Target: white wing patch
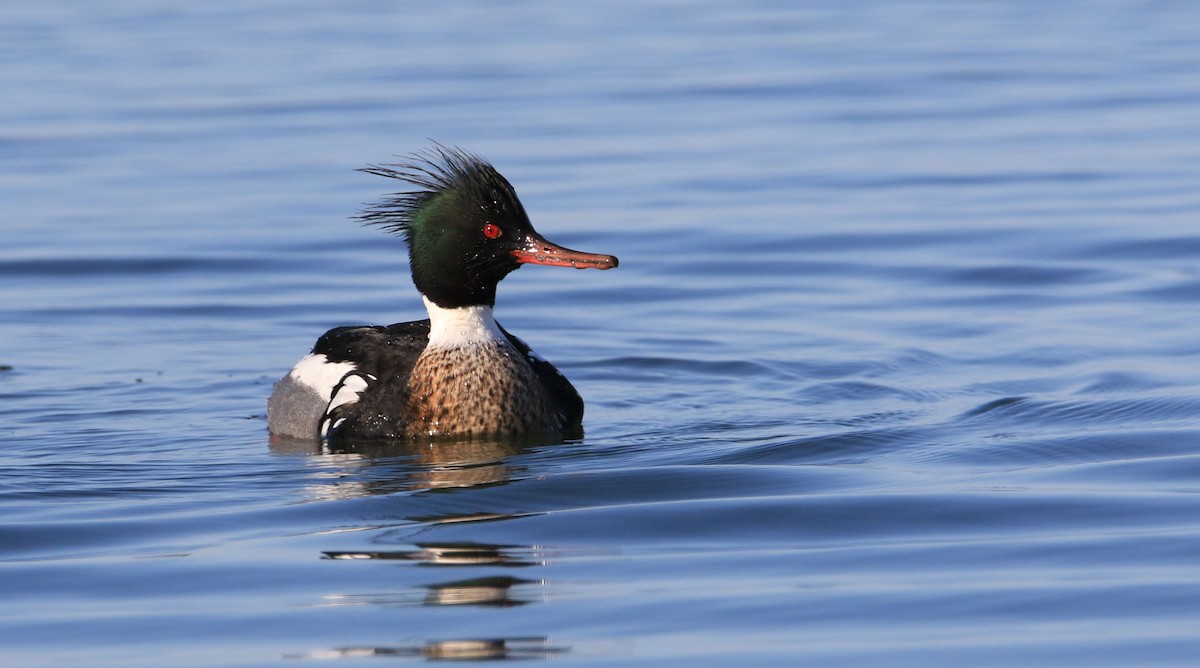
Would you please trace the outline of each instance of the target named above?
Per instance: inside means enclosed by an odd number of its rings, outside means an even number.
[[[333,411],[340,406],[358,401],[362,391],[366,389],[370,381],[377,380],[373,375],[350,371],[343,376],[340,381],[330,392],[330,398],[318,425],[319,434],[323,438],[328,436],[330,431],[338,428],[347,418],[339,417],[334,423],[330,423]]]
[[[352,372],[343,377],[342,381],[333,389],[326,411],[326,414],[339,406],[357,401],[361,393],[368,385],[368,380],[375,380],[374,376]]]
[[[289,374],[293,380],[312,389],[326,402],[330,402],[335,388],[339,386],[347,375],[356,371],[355,365],[348,362],[333,363],[323,354],[308,354],[298,362]]]

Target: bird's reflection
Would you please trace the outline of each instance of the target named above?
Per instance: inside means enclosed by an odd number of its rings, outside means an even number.
[[[426,607],[455,606],[473,606],[495,608],[515,607],[546,600],[547,596],[543,591],[546,582],[503,576],[490,576],[423,585],[420,589],[392,592],[381,592],[366,594],[329,594],[322,605],[328,607],[379,606]]]
[[[526,596],[521,593],[522,589],[534,589],[544,583],[534,580],[527,580],[509,577],[483,577],[459,581],[427,585],[428,593],[423,602],[425,606],[448,606],[467,605],[489,607],[514,607],[532,602],[532,598]]]
[[[561,439],[553,437],[518,437],[415,441],[405,440],[332,443],[270,436],[269,447],[276,454],[310,456],[309,463],[316,469],[312,476],[314,482],[306,492],[312,500],[332,500],[409,491],[463,488],[503,484],[513,479],[520,471],[509,462],[513,457],[539,446],[561,443]]]
[[[363,657],[410,657],[454,661],[504,660],[547,658],[569,652],[568,648],[551,646],[547,637],[515,637],[507,638],[463,639],[433,641],[418,645],[349,647],[311,652],[307,656],[290,658],[335,659]]]
[[[496,545],[481,543],[466,542],[462,543],[422,543],[407,549],[380,551],[325,551],[322,556],[327,559],[352,559],[395,560],[417,562],[428,565],[445,566],[498,566],[517,567],[545,565],[546,557],[539,548],[528,546]]]
[[[523,471],[513,458],[535,447],[560,443],[562,439],[526,438],[340,443],[335,444],[271,437],[270,446],[272,453],[305,457],[305,496],[313,501],[399,494],[424,509],[427,504],[415,493],[503,485],[520,477]],[[527,569],[548,564],[551,557],[546,547],[527,545],[505,545],[476,542],[409,542],[416,536],[448,524],[502,521],[530,515],[526,513],[474,511],[462,513],[452,509],[438,509],[435,503],[428,513],[408,513],[401,531],[403,544],[389,541],[391,528],[375,536],[367,549],[326,550],[320,554],[326,560],[398,562],[417,567],[463,568],[471,577],[411,585],[389,592],[327,593],[320,606],[391,606],[433,608],[512,608],[549,601],[545,580],[519,578],[489,570]],[[570,648],[552,646],[546,637],[502,637],[437,640],[419,644],[353,646],[318,650],[296,658],[331,659],[372,656],[422,658],[426,660],[465,661],[535,659],[565,654]]]

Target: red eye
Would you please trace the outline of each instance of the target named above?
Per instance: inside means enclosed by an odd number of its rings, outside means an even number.
[[[498,226],[488,222],[483,228],[483,235],[489,239],[496,239],[502,235],[502,230]]]

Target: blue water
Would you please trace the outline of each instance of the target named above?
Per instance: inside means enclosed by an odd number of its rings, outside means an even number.
[[[313,2],[181,3],[44,1],[0,8],[0,201],[4,202],[0,251],[0,663],[6,666],[253,666],[523,658],[559,665],[1083,666],[1196,665],[1200,656],[1200,15],[1193,3],[744,2],[472,3]],[[569,247],[618,255],[622,266],[608,273],[525,267],[500,285],[499,319],[566,372],[587,400],[586,438],[568,443],[484,443],[329,449],[268,439],[263,413],[271,385],[330,326],[423,318],[400,243],[349,218],[394,185],[353,170],[428,146],[430,138],[486,155],[515,185],[540,232]]]

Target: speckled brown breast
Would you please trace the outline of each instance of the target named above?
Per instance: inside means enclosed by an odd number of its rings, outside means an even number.
[[[410,436],[516,433],[529,433],[558,430],[563,427],[561,418],[530,365],[515,348],[500,342],[444,349],[428,349],[421,354],[410,376],[408,402],[405,412],[409,417],[406,427]]]

